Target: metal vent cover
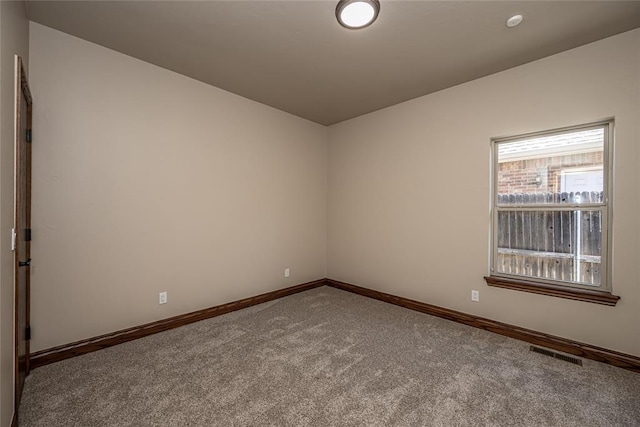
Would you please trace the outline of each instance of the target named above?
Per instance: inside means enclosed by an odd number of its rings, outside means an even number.
[[[541,354],[571,363],[577,365],[582,366],[582,360],[578,358],[562,354],[546,349],[539,347],[534,346],[530,346],[530,351]]]

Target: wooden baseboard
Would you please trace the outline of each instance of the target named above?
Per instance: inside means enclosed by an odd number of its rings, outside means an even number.
[[[126,329],[111,333],[71,343],[35,352],[31,355],[30,366],[33,369],[52,363],[78,356],[147,336],[238,310],[325,285],[325,278],[310,282],[286,288],[201,310]]]
[[[91,352],[199,321],[325,285],[340,289],[410,309],[461,323],[534,344],[619,367],[640,373],[640,357],[634,356],[579,342],[460,312],[334,280],[330,279],[321,279],[310,282],[209,308],[119,331],[36,352],[31,355],[31,369]],[[12,424],[17,421],[15,413]]]
[[[333,287],[428,314],[454,321],[534,344],[619,367],[640,373],[640,357],[635,356],[539,332],[500,322],[464,313],[393,295],[338,281],[327,278],[326,284]]]

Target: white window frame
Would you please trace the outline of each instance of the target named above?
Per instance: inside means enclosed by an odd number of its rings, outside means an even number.
[[[531,285],[539,284],[564,287],[568,289],[605,292],[612,293],[611,255],[612,241],[612,214],[613,172],[614,118],[585,124],[505,137],[491,138],[492,179],[491,188],[491,216],[492,214],[490,276],[496,278],[526,282]],[[587,130],[604,127],[603,166],[603,203],[561,204],[534,204],[499,206],[498,201],[498,148],[500,144],[525,139]],[[498,272],[496,263],[498,259],[498,212],[503,211],[537,211],[562,210],[573,211],[587,208],[591,210],[600,210],[602,217],[602,226],[600,270],[600,276],[601,282],[599,286],[582,284],[573,282]]]

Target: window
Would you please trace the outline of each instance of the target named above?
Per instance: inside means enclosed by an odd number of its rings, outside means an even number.
[[[493,160],[493,208],[491,276],[486,278],[490,285],[614,305],[618,297],[611,295],[609,252],[610,188],[610,152],[612,144],[613,120],[540,133],[492,140]]]

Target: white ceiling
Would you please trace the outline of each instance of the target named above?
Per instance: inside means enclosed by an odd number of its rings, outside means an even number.
[[[27,1],[31,20],[107,47],[324,125],[329,125],[414,98],[532,61],[640,26],[640,1],[419,1],[381,0],[380,18],[371,26],[361,30],[349,30],[340,26],[335,19],[336,1],[299,0],[295,1]],[[516,12],[526,17],[519,27],[507,29],[505,20]]]

